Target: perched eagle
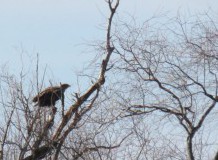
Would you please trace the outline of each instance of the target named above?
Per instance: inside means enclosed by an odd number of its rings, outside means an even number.
[[[40,107],[42,107],[49,106],[47,107],[54,106],[55,106],[56,101],[57,101],[63,97],[64,95],[64,91],[69,87],[71,86],[68,84],[61,84],[60,86],[56,86],[47,88],[43,91],[38,94],[38,95],[33,98],[33,102],[38,103],[36,104]]]

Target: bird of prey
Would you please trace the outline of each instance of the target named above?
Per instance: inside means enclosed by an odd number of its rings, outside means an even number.
[[[63,98],[65,90],[69,87],[71,86],[68,84],[61,84],[60,86],[56,86],[47,88],[34,97],[32,101],[35,103],[38,103],[35,105],[38,105],[40,107],[46,107],[44,106],[50,107],[54,107],[56,102],[57,101]]]

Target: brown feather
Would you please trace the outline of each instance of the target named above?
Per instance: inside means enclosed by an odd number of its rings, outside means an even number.
[[[47,88],[41,92],[36,96],[34,97],[32,101],[38,104],[38,106],[42,107],[47,106],[54,106],[57,100],[58,101],[63,96],[64,96],[63,94],[65,90],[69,87],[71,86],[67,84],[63,84],[60,86],[56,86]]]

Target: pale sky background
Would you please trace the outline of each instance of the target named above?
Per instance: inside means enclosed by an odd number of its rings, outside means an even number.
[[[23,58],[23,63],[27,68],[31,65],[35,65],[35,61],[28,63],[30,59],[34,60],[36,58],[36,54],[39,53],[40,60],[40,64],[42,68],[47,65],[49,70],[57,81],[66,82],[72,84],[75,79],[75,71],[80,70],[88,63],[95,54],[87,51],[86,41],[92,41],[99,40],[105,36],[104,31],[99,28],[107,22],[108,11],[108,7],[104,0],[0,0],[0,67],[6,64],[12,72],[18,72],[21,68],[21,54]],[[132,15],[141,20],[145,20],[155,13],[162,12],[169,12],[170,15],[175,16],[179,10],[185,13],[196,13],[211,10],[218,13],[218,0],[154,0],[150,1],[142,0],[121,0],[121,1],[118,11],[119,16]]]

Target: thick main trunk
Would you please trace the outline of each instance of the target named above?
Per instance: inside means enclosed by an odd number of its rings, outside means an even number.
[[[187,156],[188,160],[194,160],[195,159],[193,153],[193,144],[192,143],[193,135],[189,135],[187,138]]]
[[[214,160],[218,160],[218,151],[215,156]]]

